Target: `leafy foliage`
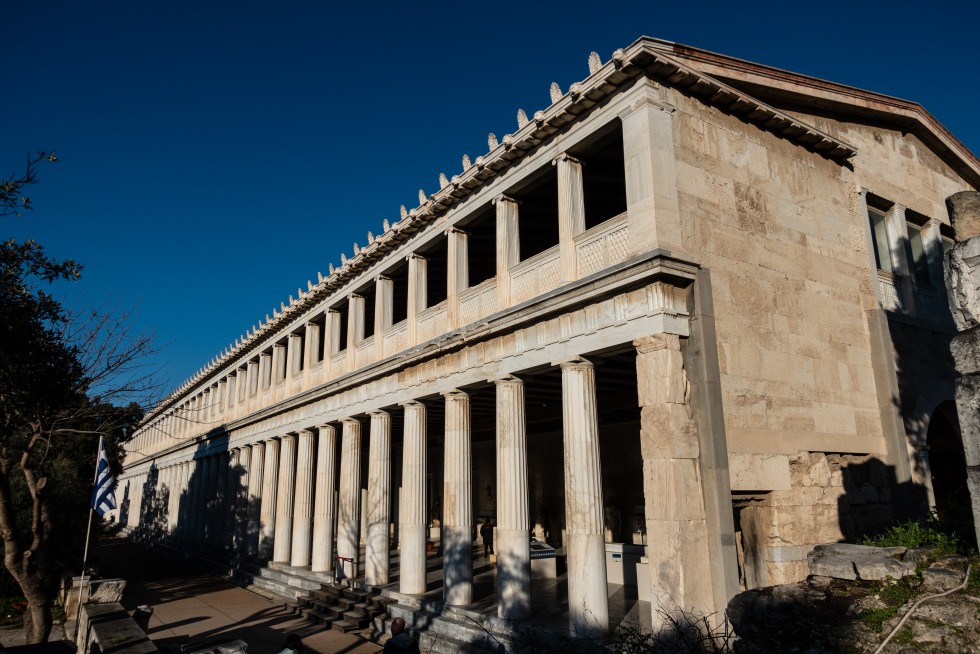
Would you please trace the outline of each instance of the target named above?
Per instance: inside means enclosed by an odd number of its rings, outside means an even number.
[[[938,521],[933,517],[924,524],[912,520],[895,525],[889,528],[884,532],[875,536],[865,538],[861,544],[882,547],[931,548],[943,553],[950,554],[961,551],[961,541],[955,534],[951,534],[944,530]]]
[[[50,632],[53,601],[64,569],[79,562],[98,436],[104,436],[110,459],[118,468],[120,445],[142,416],[141,402],[147,401],[156,387],[151,374],[142,374],[141,360],[153,351],[151,337],[133,332],[133,314],[107,305],[88,311],[67,310],[46,289],[52,282],[79,280],[81,268],[75,261],[50,258],[37,242],[0,241],[0,538],[3,544],[4,566],[29,602],[23,620],[29,643],[44,642]],[[57,162],[55,155],[41,152],[29,159],[24,174],[0,181],[0,216],[20,215],[19,210],[32,208],[30,198],[24,194],[25,187],[37,182],[37,165]]]

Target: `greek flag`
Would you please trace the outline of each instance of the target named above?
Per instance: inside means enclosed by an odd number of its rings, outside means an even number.
[[[111,474],[103,443],[100,438],[96,477],[92,497],[92,508],[101,516],[110,511],[115,509],[116,505],[113,488],[115,484],[115,480]]]

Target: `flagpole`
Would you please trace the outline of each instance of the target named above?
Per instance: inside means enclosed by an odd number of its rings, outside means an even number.
[[[90,535],[94,510],[94,504],[90,501],[90,508],[83,559],[83,563],[79,590],[78,605],[76,611],[75,636],[77,636],[80,619],[82,600],[82,595],[84,586]],[[99,468],[98,458],[102,450],[103,436],[101,433],[100,435],[97,452],[97,462],[96,469],[93,481],[93,490],[98,480]]]

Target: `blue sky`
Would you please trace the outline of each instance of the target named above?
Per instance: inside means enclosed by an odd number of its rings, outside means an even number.
[[[485,154],[487,134],[514,132],[518,107],[530,114],[549,105],[549,85],[556,80],[562,88],[587,76],[587,54],[596,50],[603,59],[645,34],[920,102],[972,151],[980,151],[977,6],[969,2],[783,3],[751,8],[732,2],[391,3],[235,2],[132,1],[6,3],[1,48],[5,97],[0,102],[0,176],[18,172],[28,152],[55,149],[63,162],[41,170],[42,183],[31,190],[36,209],[21,220],[4,219],[2,237],[35,238],[57,257],[73,257],[85,265],[82,281],[57,290],[85,304],[110,299],[139,305],[139,323],[167,346],[160,358],[168,386],[177,385],[310,279],[379,229],[383,219],[398,220],[398,205],[416,206],[418,190],[437,191],[439,173],[458,174],[461,154]]]

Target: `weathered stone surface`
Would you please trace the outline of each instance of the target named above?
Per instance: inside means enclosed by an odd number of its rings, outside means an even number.
[[[948,273],[946,279],[950,309],[956,326],[959,331],[964,331],[980,324],[980,238],[956,243],[950,250],[948,256]]]
[[[881,548],[847,544],[817,545],[808,556],[810,574],[849,580],[859,579],[866,580],[883,580],[889,578],[898,579],[915,573],[915,564],[909,561],[902,561],[893,557],[905,554],[905,548]]]
[[[941,592],[953,589],[962,584],[963,575],[954,570],[937,567],[932,567],[922,571],[923,589],[934,592]]]
[[[92,581],[92,592],[89,601],[95,603],[109,603],[121,601],[126,584],[126,580],[122,579],[104,579]]]
[[[950,349],[956,370],[961,374],[980,373],[980,327],[975,327],[959,333],[951,338]]]
[[[951,222],[956,232],[957,239],[963,241],[980,235],[980,193],[972,191],[962,191],[949,196],[946,201]]]

